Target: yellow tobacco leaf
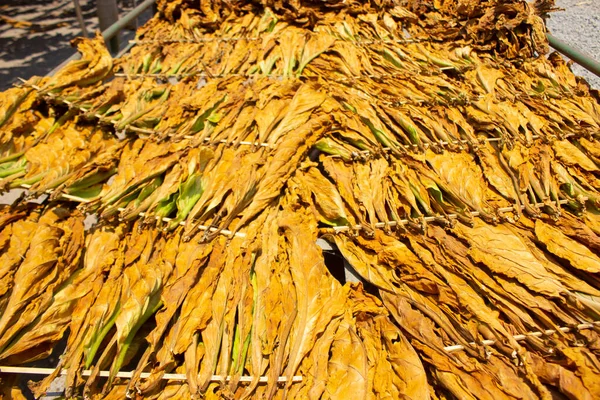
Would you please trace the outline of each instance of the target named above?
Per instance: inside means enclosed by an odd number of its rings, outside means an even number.
[[[486,186],[481,169],[475,162],[474,157],[464,152],[459,153],[447,152],[440,154],[433,153],[430,149],[426,151],[427,163],[432,166],[434,170],[453,191],[462,199],[467,200],[469,205],[475,209],[481,211],[485,211],[490,210],[486,200]]]
[[[222,342],[229,342],[233,340],[231,333],[233,326],[231,319],[235,316],[234,300],[237,296],[240,288],[235,285],[235,276],[238,272],[236,266],[244,262],[245,254],[241,249],[244,239],[236,237],[225,247],[224,262],[217,281],[213,282],[214,290],[209,303],[210,307],[206,307],[209,319],[203,329],[194,328],[201,331],[204,353],[197,378],[190,372],[195,370],[194,364],[189,364],[187,375],[191,393],[205,393],[211,383],[211,376],[218,373],[217,369],[221,360],[219,355],[226,357],[230,360],[231,353],[224,349],[221,354]]]
[[[363,212],[358,203],[358,199],[355,199],[354,190],[354,177],[352,165],[347,164],[340,160],[329,157],[323,157],[322,161],[324,168],[327,173],[334,181],[337,189],[345,202],[348,206],[350,211],[354,217],[364,224],[368,224],[368,221],[365,217]]]
[[[291,387],[288,393],[289,398],[298,398],[319,399],[326,395],[328,384],[330,360],[330,351],[341,321],[343,317],[336,317],[328,325],[325,331],[317,338],[313,347],[307,356],[303,361],[297,373],[304,377],[301,385],[296,384]]]
[[[544,383],[556,387],[569,398],[575,398],[583,400],[593,400],[592,394],[584,385],[580,377],[570,370],[558,364],[552,363],[547,361],[542,357],[533,353],[528,356],[530,356],[532,368],[534,372],[540,379]]]
[[[552,142],[552,147],[557,158],[567,165],[576,166],[590,172],[600,172],[600,170],[596,164],[591,160],[577,147],[567,140],[561,140]]]
[[[589,213],[585,213],[583,217],[586,225],[592,230],[595,234],[600,236],[600,215],[594,213],[588,212]]]
[[[513,338],[512,334],[499,322],[497,313],[492,310],[472,287],[458,274],[454,274],[438,264],[427,250],[411,239],[412,248],[422,261],[434,269],[439,276],[443,277],[446,282],[455,294],[461,306],[478,320],[482,324],[494,331],[498,339],[508,343],[512,348],[512,350],[520,350],[521,346]]]
[[[319,86],[315,84],[306,84],[301,86],[295,94],[285,112],[278,125],[268,135],[267,141],[271,147],[278,142],[279,138],[298,129],[308,121],[312,113],[325,101],[326,97],[324,91],[320,90]]]
[[[258,377],[265,373],[265,369],[270,366],[269,377],[278,377],[283,369],[283,363],[289,350],[287,343],[289,332],[295,319],[296,291],[292,283],[289,271],[289,263],[282,245],[284,238],[279,234],[278,215],[278,208],[272,207],[265,212],[267,216],[262,229],[261,238],[255,245],[260,249],[255,260],[251,282],[255,293],[249,354],[251,371],[254,378],[252,382],[244,392],[244,398],[251,398],[255,390],[260,390]],[[273,394],[277,384],[269,382],[266,389],[267,393]]]
[[[535,232],[537,239],[544,243],[549,251],[557,256],[568,260],[574,267],[592,273],[596,273],[600,272],[600,258],[584,245],[568,237],[558,229],[540,220],[536,220],[535,225]]]
[[[14,274],[27,252],[30,243],[34,237],[34,233],[37,228],[36,220],[19,220],[4,228],[3,233],[8,241],[7,248],[3,248],[0,257],[0,297],[4,296],[12,289],[13,285]],[[1,310],[4,314],[4,309]]]
[[[588,154],[596,160],[596,162],[600,161],[600,147],[597,142],[592,142],[585,138],[581,138],[580,140],[579,138],[579,143]]]
[[[104,286],[108,289],[113,282],[115,274],[120,275],[120,269],[122,264],[121,241],[123,237],[122,229],[118,228],[114,230],[108,229],[97,229],[86,238],[86,245],[87,249],[84,259],[83,269],[78,276],[78,280],[93,276],[93,280],[85,290],[77,285],[66,286],[65,291],[80,290],[87,294],[82,297],[74,296],[77,300],[69,316],[69,336],[67,342],[67,349],[55,373],[46,378],[36,390],[40,394],[44,393],[63,367],[67,369],[66,388],[74,387],[84,350],[84,345],[88,339],[87,335],[94,333],[91,330],[93,318],[98,316],[98,314],[91,315],[92,307],[96,300],[100,296]],[[105,279],[105,274],[113,277],[113,279]]]
[[[290,262],[290,270],[297,295],[297,315],[295,324],[290,336],[290,353],[285,375],[291,380],[302,360],[312,347],[317,336],[322,333],[333,318],[342,314],[344,303],[342,290],[340,284],[327,272],[319,247],[315,244],[316,238],[315,232],[307,230],[307,226],[316,226],[307,216],[287,210],[281,217],[280,224],[284,230],[287,243]]]
[[[408,399],[430,399],[430,393],[426,375],[423,365],[416,352],[398,326],[392,323],[387,312],[378,299],[364,292],[361,285],[353,285],[348,288],[350,296],[347,307],[352,309],[357,332],[368,357],[368,399],[373,396],[383,398],[396,398],[404,396]]]
[[[82,55],[82,59],[71,61],[55,75],[43,86],[42,90],[47,91],[59,91],[71,85],[86,86],[95,83],[106,76],[112,70],[112,58],[105,45],[103,37],[98,32],[95,38],[91,39],[85,38],[77,38],[72,43],[77,46]]]
[[[324,223],[335,225],[346,225],[347,219],[342,198],[334,185],[319,172],[317,168],[311,167],[308,170],[300,175],[301,179],[310,190],[314,197],[314,203]]]
[[[502,167],[494,150],[489,142],[485,142],[485,149],[477,154],[480,161],[484,176],[485,176],[490,183],[501,195],[510,200],[516,201],[518,198],[513,181],[507,172]]]
[[[367,399],[368,381],[368,366],[367,353],[364,344],[357,334],[356,329],[347,319],[344,319],[339,326],[338,330],[335,335],[330,351],[331,355],[329,362],[327,374],[327,384],[322,398],[325,399]]]
[[[24,102],[27,97],[33,92],[33,89],[28,87],[20,88],[14,87],[0,93],[0,127],[8,123],[13,116]],[[0,143],[6,143],[4,136],[10,131],[6,128],[1,131],[0,136],[3,140],[0,140]],[[32,105],[30,104],[24,104],[26,110]]]
[[[495,68],[492,68],[486,65],[482,64],[477,67],[476,71],[476,75],[477,79],[481,84],[487,93],[494,93],[496,85],[497,80],[503,78],[504,74],[499,70]]]
[[[14,287],[4,311],[0,319],[0,349],[4,349],[15,334],[23,327],[30,323],[50,305],[54,289],[58,287],[68,278],[75,267],[77,257],[81,250],[83,235],[83,227],[81,215],[64,220],[70,214],[67,210],[57,207],[46,211],[40,219],[26,255],[14,276]],[[73,243],[73,248],[68,248]]]
[[[600,370],[600,365],[596,356],[587,349],[574,347],[564,347],[559,350],[576,366],[576,373],[581,379],[584,385],[594,398],[597,398],[600,394],[600,383],[596,378]]]
[[[311,35],[305,44],[301,55],[296,73],[298,75],[302,74],[303,71],[310,62],[317,57],[328,50],[334,43],[336,39],[333,35],[330,35],[323,32]]]
[[[334,235],[333,240],[343,256],[358,273],[362,277],[367,281],[385,290],[392,292],[397,290],[393,284],[396,280],[394,269],[386,265],[379,264],[378,259],[378,255],[374,252],[367,251],[359,246],[350,238],[344,235]]]
[[[493,271],[510,278],[514,278],[532,290],[550,297],[559,297],[564,288],[552,275],[546,268],[543,262],[534,256],[521,238],[504,225],[493,226],[478,220],[474,220],[474,228],[469,228],[461,224],[457,225],[455,231],[460,237],[469,242],[471,246],[469,254],[474,261],[483,263]]]
[[[254,217],[279,195],[284,183],[294,172],[298,162],[305,157],[306,153],[330,123],[328,116],[324,115],[317,118],[312,118],[289,134],[286,134],[270,157],[270,162],[265,166],[264,173],[264,179],[261,180],[255,194],[250,203],[243,212],[243,214],[236,228],[237,230]]]
[[[202,304],[205,303],[210,304],[209,301],[212,296],[216,280],[222,269],[224,264],[223,256],[225,239],[221,236],[214,245],[210,259],[207,265],[202,271],[198,282],[188,293],[182,304],[180,315],[176,324],[172,329],[176,333],[173,338],[174,342],[169,344],[170,350],[176,354],[182,354],[192,342],[192,336],[197,329],[203,329],[210,317],[210,307],[197,307],[198,303]]]

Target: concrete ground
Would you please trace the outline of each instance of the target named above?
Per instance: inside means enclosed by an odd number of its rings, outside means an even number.
[[[546,23],[552,34],[580,50],[599,61],[600,61],[600,0],[556,0],[557,6],[564,8],[565,11],[553,13]],[[600,77],[594,75],[580,66],[575,64],[572,69],[576,74],[582,76],[596,89],[600,89]]]
[[[0,91],[7,89],[19,78],[28,78],[34,75],[45,75],[73,54],[75,50],[70,46],[70,41],[76,37],[82,35],[82,31],[76,17],[73,0],[0,0]],[[91,36],[98,28],[98,21],[96,15],[95,0],[78,0],[81,5],[87,31]],[[127,13],[134,5],[142,0],[118,0],[121,16]],[[32,22],[36,25],[32,29],[17,28],[7,20]],[[133,38],[134,32],[125,30],[121,36],[121,46],[125,46],[127,41]],[[150,18],[150,10],[139,18],[140,24]]]

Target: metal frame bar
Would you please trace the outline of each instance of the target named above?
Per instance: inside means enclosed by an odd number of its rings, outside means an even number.
[[[156,0],[145,0],[145,1],[133,9],[122,18],[109,27],[101,33],[106,42],[112,38],[139,16],[143,12],[154,4]],[[76,60],[80,58],[80,53],[75,53],[70,57],[51,71],[47,76],[53,76],[68,63],[72,61]]]
[[[102,35],[105,40],[109,40],[117,34],[139,16],[143,12],[154,4],[156,0],[145,0],[145,1],[133,9],[127,14],[105,30]]]
[[[83,36],[87,38],[89,35],[87,31],[85,23],[82,12],[81,6],[79,2],[79,0],[72,0],[75,10],[77,19],[82,31]]]
[[[600,62],[599,62],[563,41],[549,33],[547,33],[547,36],[550,46],[560,53],[566,56],[589,71],[596,75],[600,77]]]

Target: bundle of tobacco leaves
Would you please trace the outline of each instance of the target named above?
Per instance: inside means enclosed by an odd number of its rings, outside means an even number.
[[[40,397],[59,374],[66,374],[66,397],[176,399],[187,398],[348,399],[395,398],[418,399],[592,399],[600,397],[600,144],[600,105],[598,95],[556,54],[548,55],[543,15],[554,8],[552,1],[337,1],[158,1],[158,14],[139,30],[133,49],[114,61],[99,38],[75,41],[82,56],[53,77],[35,78],[0,94],[0,190],[26,190],[12,205],[0,206],[0,371],[3,366],[29,366],[66,345],[54,373],[32,387]],[[341,280],[331,257],[342,259],[361,282]],[[18,396],[14,376],[1,374],[5,397]],[[316,240],[326,240],[338,253],[326,256]],[[89,227],[83,220],[92,214],[98,220]]]

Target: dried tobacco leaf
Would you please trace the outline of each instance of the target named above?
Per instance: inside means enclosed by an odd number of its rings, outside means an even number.
[[[600,272],[600,258],[585,246],[572,239],[569,238],[558,229],[538,219],[535,224],[535,230],[536,238],[546,245],[548,250],[559,257],[566,259],[575,267],[591,273],[596,273]]]

